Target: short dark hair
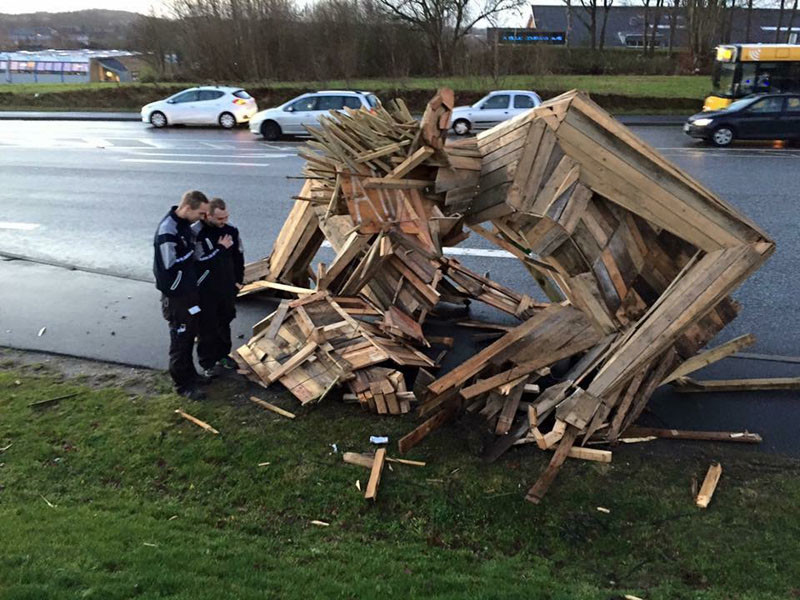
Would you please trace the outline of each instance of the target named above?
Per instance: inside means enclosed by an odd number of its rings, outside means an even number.
[[[207,204],[209,201],[205,194],[196,190],[192,190],[184,193],[181,200],[181,206],[188,205],[192,210],[199,208],[203,204]]]
[[[226,210],[226,204],[224,200],[217,197],[215,197],[210,200],[209,210],[209,214],[213,214],[217,210]]]

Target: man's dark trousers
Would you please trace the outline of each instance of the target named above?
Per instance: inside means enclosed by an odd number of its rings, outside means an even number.
[[[193,360],[193,351],[194,341],[199,329],[199,314],[191,315],[188,309],[198,304],[197,296],[182,296],[172,297],[162,296],[162,314],[169,324],[170,336],[169,361],[169,372],[176,386],[179,391],[190,388],[194,385],[197,375]]]
[[[230,354],[232,345],[230,325],[236,315],[234,295],[210,293],[201,295],[200,302],[201,307],[197,349],[200,366],[204,369],[211,369],[217,362]]]

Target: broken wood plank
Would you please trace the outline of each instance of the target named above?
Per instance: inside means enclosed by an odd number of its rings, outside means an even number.
[[[695,502],[699,508],[707,508],[712,498],[722,473],[722,468],[720,463],[714,463],[709,468]]]
[[[695,355],[682,363],[665,378],[661,385],[669,383],[705,367],[737,352],[743,348],[747,347],[755,343],[755,336],[751,334],[747,334],[736,338],[714,348],[700,354]]]
[[[452,403],[445,407],[398,441],[398,451],[403,454],[415,446],[432,432],[440,427],[454,417],[457,411],[457,404]]]
[[[694,431],[671,429],[643,427],[639,426],[632,426],[623,431],[622,437],[629,438],[642,437],[640,438],[653,437],[667,439],[675,439],[724,442],[745,443],[758,443],[762,442],[762,438],[759,434],[747,432],[707,431]]]
[[[365,494],[365,499],[372,499],[373,501],[377,499],[377,493],[385,460],[386,452],[386,448],[379,448],[376,452],[373,462],[372,468]]]
[[[721,392],[775,391],[784,390],[800,390],[800,377],[739,379],[725,380],[697,380],[686,377],[675,381],[675,391],[682,393]]]
[[[207,431],[216,435],[219,435],[219,431],[207,423],[187,413],[180,409],[176,409],[174,412],[189,421]]]
[[[262,407],[263,408],[290,419],[296,418],[296,415],[277,406],[268,402],[262,400],[254,396],[250,396],[250,401]]]

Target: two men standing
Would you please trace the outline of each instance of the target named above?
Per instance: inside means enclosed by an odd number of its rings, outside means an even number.
[[[227,223],[228,213],[224,202],[220,199],[209,200],[201,191],[189,191],[184,194],[179,206],[173,206],[157,227],[154,242],[154,273],[157,287],[162,293],[162,312],[170,327],[169,371],[178,393],[192,399],[202,399],[206,395],[197,387],[209,382],[212,375],[218,374],[221,367],[233,365],[225,362],[231,347],[230,323],[235,316],[234,298],[243,278],[244,262],[241,242],[237,230]],[[198,374],[194,366],[193,351],[195,338],[198,338],[198,354],[204,374]]]

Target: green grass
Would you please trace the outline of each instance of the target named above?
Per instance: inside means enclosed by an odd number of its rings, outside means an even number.
[[[241,85],[246,88],[302,89],[341,88],[363,89],[378,92],[385,90],[406,89],[434,90],[442,85],[451,87],[457,91],[487,91],[498,88],[538,89],[556,91],[577,88],[593,93],[612,94],[666,98],[704,98],[710,90],[710,79],[706,76],[578,76],[556,75],[530,76],[503,76],[498,80],[487,77],[419,78],[393,79],[364,79],[321,81],[250,82]],[[43,94],[73,91],[104,90],[116,88],[138,88],[155,89],[166,86],[184,85],[188,87],[195,84],[176,84],[172,83],[156,84],[129,83],[125,84],[95,83],[79,84],[67,83],[63,84],[0,84],[0,93],[30,94],[35,93]]]
[[[415,425],[410,418],[379,418],[333,400],[302,410],[284,393],[269,399],[299,414],[293,422],[258,409],[243,398],[252,393],[239,380],[218,386],[208,402],[183,402],[171,394],[135,397],[120,388],[90,389],[71,380],[9,365],[0,367],[0,448],[12,444],[0,457],[0,595],[1,599],[146,598],[441,598],[612,599],[627,593],[650,599],[786,599],[800,595],[800,532],[798,463],[741,451],[721,456],[726,472],[708,511],[696,510],[688,493],[691,476],[702,477],[710,459],[701,452],[675,458],[666,453],[650,455],[647,446],[619,448],[611,465],[569,461],[541,506],[524,502],[524,491],[537,477],[549,457],[530,447],[515,448],[493,466],[475,458],[476,436],[454,424],[431,436],[409,456],[429,462],[423,469],[398,465],[384,471],[377,502],[366,502],[354,484],[367,485],[368,470],[341,462],[341,451],[368,451],[370,434],[387,434],[393,441]],[[178,406],[215,426],[223,435],[213,436],[174,415]],[[80,395],[43,408],[30,408],[29,403],[73,392]],[[309,524],[314,519],[330,522],[329,528]]]

